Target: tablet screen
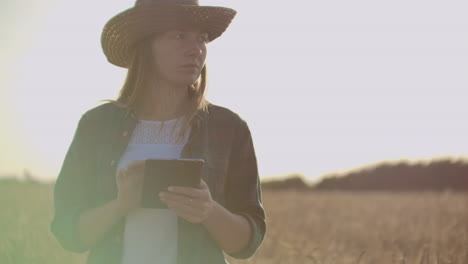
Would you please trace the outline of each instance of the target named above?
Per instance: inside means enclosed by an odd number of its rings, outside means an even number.
[[[161,191],[167,191],[169,186],[174,186],[195,187],[199,186],[203,174],[204,160],[200,159],[149,159],[145,161],[145,167],[142,200],[142,207],[147,208],[167,208],[158,196]]]

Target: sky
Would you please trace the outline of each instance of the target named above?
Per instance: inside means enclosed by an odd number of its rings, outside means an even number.
[[[247,121],[252,132],[261,178],[290,173],[301,173],[312,180],[331,172],[341,171],[384,160],[416,159],[446,156],[468,158],[468,114],[468,2],[460,0],[397,0],[387,1],[355,0],[306,1],[248,0],[200,0],[201,4],[231,7],[239,12],[229,28],[220,38],[209,44],[207,63],[209,75],[208,100],[231,109]],[[132,6],[135,1],[119,0],[82,1],[60,0],[7,0],[0,3],[0,32],[3,37],[0,43],[0,119],[2,123],[0,142],[0,175],[20,174],[27,170],[39,179],[52,180],[56,178],[80,116],[87,110],[99,104],[99,100],[116,98],[127,71],[108,63],[101,50],[100,37],[104,24],[114,15]]]

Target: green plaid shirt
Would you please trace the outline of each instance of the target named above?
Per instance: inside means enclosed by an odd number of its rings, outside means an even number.
[[[112,103],[106,103],[88,111],[81,117],[72,142],[66,155],[54,189],[55,216],[51,224],[51,231],[65,249],[78,253],[89,251],[87,264],[117,264],[121,262],[125,218],[121,219],[95,246],[88,247],[79,242],[77,229],[78,217],[85,210],[101,206],[116,198],[117,190],[115,178],[118,162],[126,149],[132,133],[138,121],[132,109],[119,107]],[[265,214],[263,207],[256,158],[250,132],[246,123],[238,115],[227,109],[210,104],[207,111],[199,111],[193,119],[190,137],[182,152],[181,158],[201,158],[205,160],[205,168],[203,178],[208,184],[213,199],[232,212],[246,217],[252,227],[253,233],[249,244],[245,249],[229,255],[235,258],[244,259],[253,255],[263,240],[266,231]],[[220,248],[201,224],[192,224],[178,217],[178,264],[218,264],[227,263]]]

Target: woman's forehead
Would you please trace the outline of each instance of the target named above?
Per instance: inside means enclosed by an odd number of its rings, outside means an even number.
[[[152,35],[153,36],[149,38],[152,42],[163,37],[167,37],[171,35],[172,34],[180,32],[188,34],[201,35],[205,33],[208,37],[210,33],[206,30],[200,28],[194,27],[173,27],[175,28],[168,29],[165,31]]]

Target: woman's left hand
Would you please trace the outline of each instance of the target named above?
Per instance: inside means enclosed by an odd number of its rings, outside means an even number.
[[[212,198],[208,186],[204,180],[202,179],[198,188],[174,186],[169,187],[169,191],[159,193],[159,197],[164,204],[178,216],[191,223],[203,223],[211,213],[214,208],[215,201]]]

